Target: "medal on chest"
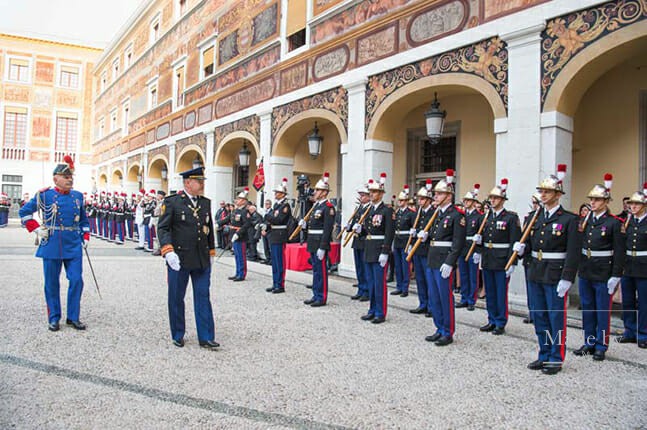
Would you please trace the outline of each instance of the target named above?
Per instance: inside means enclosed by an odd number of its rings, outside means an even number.
[[[561,236],[563,231],[563,225],[558,223],[553,223],[552,226],[552,234],[556,236]]]
[[[496,228],[497,230],[501,230],[503,231],[507,229],[507,225],[506,221],[496,221]]]
[[[322,216],[322,210],[316,210],[314,214],[314,218],[317,219],[321,218]]]
[[[380,214],[376,214],[372,216],[372,221],[371,221],[373,226],[377,227],[381,225],[382,225],[383,220],[383,216]]]

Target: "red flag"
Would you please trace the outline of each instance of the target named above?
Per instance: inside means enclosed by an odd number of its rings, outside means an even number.
[[[263,161],[262,158],[259,164],[253,181],[253,187],[257,190],[255,191],[260,191],[264,186],[265,184],[264,171],[263,165]]]

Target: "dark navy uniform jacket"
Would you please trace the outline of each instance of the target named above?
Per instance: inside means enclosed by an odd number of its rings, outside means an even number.
[[[444,212],[440,212],[436,218],[429,232],[429,236],[426,242],[430,243],[427,258],[428,266],[432,269],[439,269],[444,263],[454,267],[462,251],[465,243],[465,217],[454,205],[450,205]],[[439,246],[434,246],[436,242],[444,242],[450,244],[450,246]]]
[[[471,237],[477,233],[480,227],[482,221],[482,217],[483,213],[475,209],[470,212],[466,211],[465,213],[466,229],[466,239],[465,244],[461,253],[461,257],[464,258],[468,253],[473,241],[472,241]],[[473,252],[481,252],[476,250]]]
[[[520,222],[518,216],[515,212],[508,211],[504,208],[497,216],[492,209],[489,213],[482,235],[482,243],[478,250],[481,254],[481,264],[483,269],[500,271],[505,269],[506,264],[513,252],[512,248],[514,243],[520,240],[521,234]]]
[[[348,232],[352,231],[352,226],[359,222],[360,219],[365,212],[365,211],[370,210],[370,203],[365,203],[367,204],[361,205],[359,209],[352,219],[350,220]],[[365,246],[365,238],[360,235],[355,235],[352,244],[352,249],[364,250]]]
[[[265,214],[264,220],[268,223],[270,228],[269,239],[271,244],[282,244],[288,242],[288,234],[287,227],[291,214],[291,209],[287,199],[284,199],[280,202],[274,203],[272,210]]]
[[[370,204],[369,215],[365,218],[360,235],[365,238],[364,259],[365,263],[377,263],[379,259],[379,254],[390,254],[394,235],[394,214],[392,209],[384,204],[384,202],[380,202],[377,206]]]
[[[247,205],[233,210],[228,216],[222,219],[217,222],[220,226],[228,224],[232,227],[233,231],[238,234],[239,240],[243,242],[247,242],[249,233],[252,228],[251,220],[251,216],[247,208]]]
[[[416,232],[419,232],[423,230],[431,218],[434,212],[434,207],[430,205],[426,212],[421,208],[420,216],[417,225],[413,227],[416,228]],[[420,244],[416,251],[414,255],[427,257],[429,248],[429,239]],[[418,237],[414,237],[411,242],[412,245],[416,243]]]
[[[592,281],[605,282],[611,277],[622,277],[623,269],[625,258],[625,238],[622,232],[622,221],[607,211],[596,220],[592,212],[588,215],[588,220],[583,230],[581,259],[578,271],[580,277]],[[595,251],[612,251],[612,256],[594,256],[590,254]]]
[[[394,221],[395,234],[393,243],[393,247],[401,249],[405,248],[409,238],[409,234],[410,230],[413,226],[417,213],[407,207],[403,209],[399,208],[395,211],[395,223]]]
[[[642,278],[647,278],[647,215],[641,221],[629,214],[630,219],[626,228],[626,259],[623,273],[627,276]],[[638,251],[644,253],[644,255],[637,255]]]
[[[213,222],[211,214],[211,200],[199,195],[196,207],[184,192],[180,191],[176,194],[167,197],[163,200],[158,225],[158,237],[163,254],[171,246],[173,251],[179,256],[181,267],[186,270],[205,269],[210,266],[210,256],[215,253]]]
[[[532,259],[530,250],[529,239],[526,242],[527,246],[526,247],[526,251],[522,257],[522,263],[525,268],[529,267],[530,263]],[[525,215],[522,227],[522,236],[523,233],[534,216],[535,212],[534,209]]]
[[[336,212],[333,204],[327,200],[328,199],[315,203],[313,210],[307,224],[307,251],[314,254],[319,249],[330,251],[330,245]]]
[[[533,256],[529,266],[528,279],[533,282],[548,284],[557,284],[561,278],[567,281],[574,282],[577,272],[581,251],[581,236],[578,231],[579,223],[579,216],[565,210],[560,206],[550,217],[546,218],[545,210],[540,208],[541,212],[531,231],[530,239],[524,252],[535,252],[537,256]],[[564,253],[564,258],[555,259],[543,258],[543,253]]]

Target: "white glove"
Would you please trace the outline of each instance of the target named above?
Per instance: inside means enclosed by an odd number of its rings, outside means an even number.
[[[481,261],[481,254],[479,253],[474,253],[472,259],[473,257],[473,263],[478,265]]]
[[[608,291],[608,295],[613,295],[617,286],[621,279],[620,277],[610,277],[607,283]]]
[[[362,231],[362,225],[358,223],[355,223],[352,228],[353,231],[358,234]]]
[[[416,235],[416,230],[415,228],[411,228],[409,232],[409,235],[412,236]]]
[[[325,256],[325,250],[321,249],[317,249],[316,254],[317,258],[322,262]]]
[[[180,260],[178,255],[174,252],[170,252],[166,254],[164,258],[165,258],[166,262],[171,269],[175,271],[179,271],[180,269]]]
[[[473,237],[473,242],[479,245],[482,243],[482,235],[478,234],[474,234]]]
[[[516,266],[512,265],[506,272],[506,278],[508,278],[512,275],[515,270]]]
[[[82,244],[83,248],[87,249],[89,242],[90,241],[84,240],[83,240]]]
[[[236,242],[239,238],[238,234],[236,233],[235,232],[231,239],[232,242]]]
[[[380,253],[378,260],[381,267],[385,267],[388,262],[389,258],[388,254],[386,254],[382,253],[381,255]]]
[[[513,245],[513,251],[517,252],[517,255],[520,257],[524,254],[526,245],[524,243],[516,242]]]
[[[557,286],[556,291],[559,297],[564,297],[572,285],[572,282],[568,281],[562,279],[562,280],[559,281]]]
[[[307,227],[307,223],[304,219],[300,219],[302,220],[299,220],[298,225],[299,226],[303,229],[305,229]]]
[[[42,240],[47,240],[49,236],[49,231],[48,229],[41,226],[35,230],[35,231],[38,237]]]
[[[214,256],[210,256],[210,265],[213,266],[214,264],[215,257]]]
[[[424,230],[420,230],[422,231],[418,232],[417,237],[418,238],[422,240],[422,242],[425,242],[427,240],[428,236],[428,232],[425,232]]]
[[[447,279],[451,275],[453,268],[453,267],[447,264],[443,264],[440,268],[441,276],[443,279]]]
[[[344,230],[349,231],[351,230],[352,226],[353,225],[349,222],[345,224],[344,229]]]

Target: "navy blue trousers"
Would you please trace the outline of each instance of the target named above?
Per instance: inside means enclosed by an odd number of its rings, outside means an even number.
[[[379,263],[366,263],[370,304],[368,314],[373,315],[377,318],[382,317],[386,317],[387,313],[387,287],[388,263],[382,268]]]
[[[534,321],[535,329],[539,345],[539,349],[538,360],[555,365],[560,365],[564,362],[566,347],[566,328],[567,310],[566,305],[568,296],[558,297],[556,290],[557,284],[548,284],[538,283],[529,281],[530,303],[530,311],[531,317]]]
[[[488,323],[500,328],[504,328],[508,320],[508,287],[509,281],[504,270],[490,270],[484,269],[483,273],[486,296],[486,305],[488,316]]]
[[[394,248],[393,250],[396,285],[396,290],[404,293],[408,293],[409,288],[410,276],[410,271],[409,262],[406,261],[407,254],[404,248]]]
[[[358,282],[358,294],[363,297],[368,297],[369,295],[367,278],[366,271],[366,264],[364,261],[364,250],[358,249],[353,249],[353,253],[356,273]]]
[[[242,240],[238,240],[233,243],[233,248],[235,260],[236,270],[235,276],[242,279],[246,279],[247,268],[247,264],[246,245]]]
[[[48,323],[58,322],[61,318],[60,289],[60,273],[63,266],[65,266],[66,276],[69,282],[67,297],[67,318],[73,321],[78,321],[80,314],[80,302],[83,289],[82,268],[82,253],[76,257],[71,259],[43,259],[43,264],[45,284],[44,287],[47,306],[48,318]]]
[[[596,282],[580,278],[579,281],[579,290],[582,309],[582,313],[584,336],[584,344],[591,346],[595,346],[596,350],[606,351],[608,349],[612,299],[613,296],[608,294],[607,282]]]
[[[185,305],[184,300],[189,278],[191,278],[193,292],[194,310],[196,321],[197,333],[199,341],[210,341],[214,340],[215,334],[213,314],[210,298],[210,283],[211,267],[204,269],[187,270],[182,268],[178,271],[173,271],[167,264],[168,294],[168,302],[170,329],[172,338],[178,341],[184,337],[185,331]]]
[[[429,289],[426,272],[427,268],[427,259],[425,255],[420,255],[414,254],[413,259],[414,267],[419,304],[418,307],[430,311],[429,293]]]
[[[641,278],[625,276],[622,279],[622,290],[623,320],[625,329],[623,335],[628,338],[636,338],[638,342],[647,341],[647,278]]]
[[[327,302],[328,288],[328,276],[326,264],[327,260],[328,252],[326,251],[322,261],[318,259],[316,253],[310,253],[311,262],[313,274],[313,295],[312,299],[316,301],[325,303]]]
[[[272,270],[273,286],[274,289],[284,289],[285,285],[285,252],[286,244],[271,244],[271,249],[270,254]]]
[[[431,311],[437,329],[436,333],[440,333],[443,336],[453,338],[455,330],[454,307],[454,300],[452,288],[454,272],[445,280],[441,275],[440,270],[427,267],[425,271],[429,287],[430,303],[431,309],[427,309]]]
[[[461,287],[460,286],[461,298],[461,303],[466,303],[469,305],[476,305],[477,293],[479,286],[479,266],[473,262],[473,255],[467,263],[462,256],[458,260],[458,267],[460,275]]]

